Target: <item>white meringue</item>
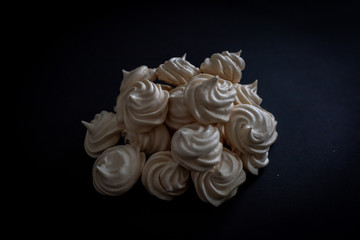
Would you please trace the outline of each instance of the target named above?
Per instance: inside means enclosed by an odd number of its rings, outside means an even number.
[[[155,126],[161,125],[165,120],[168,109],[168,105],[169,91],[163,90],[160,84],[156,84],[145,79],[134,83],[124,92],[120,93],[114,110],[117,112],[117,118],[119,122],[124,122],[126,129],[134,132],[141,133],[148,132]]]
[[[104,150],[117,144],[121,136],[121,132],[124,128],[124,125],[119,123],[116,119],[116,115],[114,113],[105,111],[101,111],[101,112],[95,115],[94,119],[89,122],[82,121],[82,123],[87,129],[84,143],[84,147],[87,154],[91,157],[95,158],[99,156]]]
[[[184,94],[185,86],[187,85],[181,85],[173,89],[169,92],[170,94],[168,106],[168,112],[165,123],[171,128],[176,130],[185,125],[195,122],[196,120],[191,113],[187,107],[184,101]]]
[[[198,74],[187,84],[184,92],[185,102],[189,110],[195,118],[198,121],[205,124],[228,122],[229,118],[230,112],[234,104],[236,92],[231,82],[221,79],[217,76],[213,76],[208,74]]]
[[[181,57],[174,57],[160,65],[156,70],[156,74],[158,75],[158,79],[172,85],[179,86],[177,85],[187,84],[193,76],[201,72],[200,71],[200,70],[185,59],[186,58],[186,54],[184,54],[184,56],[180,58]]]
[[[156,75],[155,73],[156,69],[150,68],[146,67],[148,66],[143,65],[131,71],[122,70],[123,74],[123,80],[121,81],[120,92],[124,92],[127,89],[134,83],[138,81],[144,80],[146,79],[152,82],[156,79]]]
[[[125,129],[122,133],[122,135],[124,138],[124,142],[133,146],[134,147],[139,147],[141,152],[145,152],[146,155],[150,155],[156,152],[170,150],[170,144],[171,138],[168,130],[164,124],[155,127],[148,132],[144,133],[136,133]]]
[[[261,160],[264,167],[268,162],[267,158],[262,157],[269,151],[270,146],[273,144],[277,137],[276,127],[277,123],[273,115],[261,108],[247,104],[235,105],[231,113],[229,122],[225,123],[225,130],[226,136],[231,146],[246,155],[254,155],[253,157],[249,156],[243,158],[248,160],[255,167],[262,165],[254,163]]]
[[[96,190],[100,193],[105,195],[109,195],[113,196],[120,195],[126,192],[136,183],[139,178],[145,163],[145,154],[136,149],[129,145],[117,145],[106,150],[98,157],[94,164],[93,169],[93,183]]]
[[[252,84],[248,84],[244,85],[236,83],[234,84],[234,88],[236,91],[236,95],[234,104],[236,105],[239,104],[249,104],[257,106],[260,106],[262,100],[257,93],[257,85],[258,81],[256,79]]]
[[[211,125],[205,125],[198,123],[194,123],[185,126],[176,131],[172,138],[171,145],[171,150],[174,160],[178,162],[186,168],[193,171],[205,171],[210,169],[220,162],[223,145],[220,141],[220,134],[218,128]]]
[[[219,76],[221,78],[225,79],[234,83],[240,82],[242,75],[242,71],[245,67],[245,61],[240,57],[241,51],[234,53],[230,53],[227,51],[223,51],[225,52],[212,54],[210,58],[206,58],[204,62],[200,66],[201,72]]]
[[[244,168],[248,171],[254,175],[258,175],[258,173],[259,169],[264,167],[268,165],[269,164],[268,153],[267,151],[266,153],[258,154],[253,154],[241,153],[240,155],[244,165]]]
[[[190,171],[181,166],[180,164],[174,161],[170,151],[164,151],[155,153],[149,157],[143,169],[142,176],[142,182],[145,187],[149,193],[163,200],[171,200],[175,197],[185,192],[188,186],[190,175]]]
[[[238,187],[246,180],[246,175],[243,169],[242,163],[240,159],[237,155],[226,148],[224,148],[222,152],[221,159],[220,163],[213,168],[205,172],[198,172],[192,171],[191,176],[197,193],[200,199],[205,202],[210,202],[213,206],[218,206],[227,200],[233,197],[237,192]]]

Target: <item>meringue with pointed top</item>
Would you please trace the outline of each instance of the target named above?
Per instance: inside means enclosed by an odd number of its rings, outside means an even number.
[[[206,58],[204,62],[200,66],[200,70],[201,72],[219,76],[219,77],[227,80],[233,83],[239,83],[242,77],[242,72],[245,67],[245,61],[240,57],[241,51],[234,53],[230,53],[227,51],[223,51],[221,54],[219,53],[212,54],[210,58]]]
[[[220,134],[218,128],[211,125],[204,125],[200,123],[194,123],[185,126],[176,131],[172,138],[171,145],[171,152],[175,161],[179,163],[186,168],[193,171],[205,171],[210,169],[214,166],[220,162],[223,145],[220,141]]]
[[[95,115],[94,119],[89,122],[82,121],[82,123],[87,129],[84,143],[84,147],[86,152],[89,156],[93,158],[97,158],[104,150],[117,144],[121,136],[121,133],[124,129],[124,125],[119,123],[116,119],[116,115],[114,113],[105,111],[101,111],[101,112]]]
[[[122,70],[123,76],[123,80],[121,81],[120,92],[122,92],[129,88],[132,84],[142,80],[148,80],[152,82],[156,79],[156,75],[155,73],[156,69],[152,68],[148,68],[148,67],[144,65],[130,71]]]
[[[169,84],[176,86],[184,84],[187,84],[193,76],[200,73],[200,69],[196,67],[186,60],[186,54],[185,54],[181,57],[176,57],[169,59],[171,60],[166,61],[162,64],[156,69],[156,73],[158,77],[158,79],[163,81]]]
[[[145,165],[143,169],[142,176],[142,182],[145,187],[149,193],[163,200],[173,200],[173,198],[185,192],[188,187],[190,176],[190,171],[181,166],[179,163],[174,161],[172,155],[170,151],[160,151],[150,156]]]
[[[96,190],[101,194],[114,196],[123,194],[126,192],[136,183],[140,176],[145,162],[145,154],[134,148],[130,145],[117,145],[106,150],[98,157],[94,164],[93,169],[93,183]]]
[[[233,197],[237,192],[238,187],[246,181],[246,175],[243,169],[243,165],[241,160],[238,155],[225,148],[224,147],[221,156],[221,161],[213,168],[205,172],[200,172],[192,171],[191,176],[197,193],[200,199],[205,202],[209,202],[216,207],[220,205],[225,201]]]
[[[199,74],[192,79],[186,86],[184,92],[185,102],[189,110],[197,121],[206,124],[227,122],[229,120],[230,112],[234,105],[235,98],[236,92],[231,82],[223,79],[221,79],[217,76],[213,76],[208,74]]]
[[[240,84],[236,83],[234,84],[234,88],[236,91],[235,101],[234,103],[235,105],[240,104],[249,104],[257,106],[260,106],[262,99],[257,93],[258,85],[258,80],[255,80],[253,83],[249,84]]]

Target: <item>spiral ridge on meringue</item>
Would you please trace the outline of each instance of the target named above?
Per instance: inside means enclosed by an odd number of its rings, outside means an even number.
[[[117,145],[106,150],[98,157],[94,164],[93,169],[93,183],[96,190],[100,193],[105,195],[109,195],[113,196],[120,195],[126,192],[136,183],[139,178],[145,163],[145,154],[136,149],[129,145]]]
[[[239,186],[246,180],[246,175],[243,169],[242,161],[237,155],[226,148],[224,148],[221,157],[221,161],[213,168],[205,172],[200,172],[192,171],[191,176],[197,193],[200,199],[205,202],[210,202],[213,206],[218,206],[235,195]]]
[[[184,84],[187,84],[193,76],[199,73],[200,73],[199,68],[196,67],[186,60],[186,54],[182,57],[174,57],[160,65],[156,70],[156,74],[158,75],[159,80],[161,80],[165,82],[176,86]]]
[[[171,200],[175,197],[185,192],[188,187],[190,175],[190,171],[181,166],[179,163],[174,161],[172,155],[170,151],[160,151],[150,156],[145,165],[143,169],[142,176],[142,182],[143,184],[150,194],[154,195],[159,198],[165,200]]]
[[[187,84],[184,92],[185,102],[189,110],[197,121],[205,124],[218,123],[225,122],[229,120],[230,112],[234,104],[236,92],[231,82],[218,78],[218,76],[214,76],[207,74],[200,74],[196,76]]]
[[[273,115],[261,108],[252,105],[246,104],[241,104],[239,105],[235,105],[231,113],[229,122],[225,123],[225,132],[230,143],[234,147],[238,149],[242,152],[249,154],[263,154],[267,152],[272,144],[273,144],[277,137],[276,127],[277,123]]]
[[[118,120],[119,122],[123,121],[125,125],[125,128],[131,131],[141,133],[150,131],[154,127],[163,123],[166,117],[168,109],[168,105],[169,91],[163,90],[160,84],[155,84],[147,80],[143,80],[134,83],[124,92],[120,94],[116,108]]]
[[[185,85],[180,85],[182,86],[178,86],[170,91],[169,94],[170,94],[168,106],[168,112],[165,123],[171,128],[176,130],[185,125],[195,122],[196,120],[191,113],[185,103],[184,99],[184,95]]]
[[[186,168],[193,171],[205,171],[211,168],[220,162],[222,149],[223,145],[220,141],[220,134],[218,128],[211,125],[205,125],[198,123],[194,123],[185,126],[176,131],[172,138],[171,145],[171,150],[174,160],[179,163]]]
[[[124,142],[133,146],[134,147],[139,147],[141,152],[145,152],[146,155],[150,155],[156,152],[170,150],[170,144],[171,138],[169,133],[165,125],[161,123],[161,125],[155,127],[148,132],[144,133],[137,133],[130,131],[126,129],[121,133],[124,138]]]
[[[204,62],[200,66],[201,72],[219,76],[221,78],[225,79],[234,83],[240,82],[242,75],[242,71],[245,67],[245,61],[240,57],[241,51],[234,53],[230,53],[227,51],[223,51],[221,54],[219,53],[212,54],[210,58],[206,58]]]
[[[248,84],[244,85],[236,83],[234,84],[234,88],[236,91],[236,95],[234,104],[236,105],[239,104],[249,104],[257,106],[261,106],[260,105],[262,101],[261,97],[257,94],[257,83],[258,81],[257,80],[252,83],[253,84]]]
[[[145,79],[150,81],[152,82],[156,79],[156,75],[155,73],[156,69],[148,68],[148,67],[144,65],[139,67],[131,71],[122,70],[123,74],[123,80],[121,81],[120,92],[124,92],[127,89],[134,83],[138,81],[145,80]]]
[[[104,150],[117,144],[121,136],[121,132],[124,128],[124,125],[119,123],[116,119],[116,115],[114,113],[105,111],[101,111],[101,112],[95,115],[94,119],[89,122],[82,121],[82,123],[87,129],[84,143],[84,147],[87,154],[91,157],[95,158],[99,156]]]

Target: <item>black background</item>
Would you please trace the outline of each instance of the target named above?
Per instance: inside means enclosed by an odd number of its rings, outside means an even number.
[[[24,5],[16,7],[11,21],[17,26],[12,29],[14,54],[17,58],[17,74],[21,75],[16,83],[19,102],[16,107],[17,141],[21,141],[20,156],[30,165],[26,170],[30,175],[20,187],[25,211],[19,214],[25,224],[35,223],[32,233],[41,234],[45,228],[53,233],[70,235],[74,230],[83,234],[114,234],[122,240],[127,232],[133,236],[165,236],[169,239],[198,238],[216,239],[227,238],[245,239],[251,237],[274,238],[299,238],[335,236],[347,238],[359,227],[359,172],[360,168],[359,131],[360,34],[358,21],[359,5],[352,2],[317,4],[313,3],[279,4],[258,2],[246,3],[241,2],[205,2],[183,2],[168,4],[162,2],[140,3],[124,3],[120,6],[76,5]],[[94,160],[85,154],[83,145],[86,129],[81,125],[80,120],[90,121],[101,110],[112,111],[122,78],[122,69],[131,70],[143,64],[154,68],[170,58],[187,53],[187,60],[197,66],[213,53],[228,50],[233,52],[241,49],[246,65],[241,83],[250,83],[257,79],[263,107],[274,114],[278,122],[278,139],[270,150],[270,164],[256,177],[249,176],[235,197],[216,208],[199,200],[193,188],[171,202],[162,201],[150,196],[140,182],[127,193],[117,198],[99,195],[93,188],[91,172]]]

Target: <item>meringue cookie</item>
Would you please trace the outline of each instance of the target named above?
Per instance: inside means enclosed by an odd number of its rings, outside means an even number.
[[[180,85],[182,86],[178,86],[169,92],[170,96],[169,99],[168,108],[168,112],[165,123],[171,128],[176,130],[185,125],[195,122],[196,120],[192,115],[185,104],[184,99],[184,94],[185,86],[187,85]]]
[[[142,176],[142,182],[145,187],[149,193],[163,200],[173,200],[174,197],[179,195],[186,191],[189,181],[190,171],[181,166],[180,164],[174,161],[170,151],[163,151],[152,154],[147,161],[143,169]]]
[[[136,183],[139,178],[145,163],[145,154],[136,149],[129,145],[117,145],[106,150],[98,157],[94,164],[93,169],[93,183],[96,190],[100,193],[105,195],[109,195],[113,196],[120,195],[126,192]]]
[[[259,155],[264,154],[269,151],[270,146],[273,144],[277,137],[276,127],[277,123],[273,115],[261,108],[247,104],[241,104],[239,105],[235,105],[231,113],[229,122],[225,123],[225,133],[232,147],[237,149],[241,152],[250,155]]]
[[[124,142],[133,146],[134,147],[139,147],[141,152],[145,152],[146,155],[150,155],[156,152],[161,151],[170,150],[170,144],[171,138],[169,132],[164,124],[154,127],[151,131],[144,133],[136,133],[125,129],[122,133],[122,135],[124,138]]]
[[[152,82],[156,79],[156,75],[155,73],[156,69],[148,68],[147,66],[143,65],[131,71],[122,70],[123,74],[123,79],[121,83],[120,90],[120,92],[122,92],[129,88],[132,84],[138,81],[147,79],[148,80]]]
[[[191,176],[197,193],[200,199],[205,202],[210,202],[213,206],[218,206],[227,200],[233,197],[237,192],[238,187],[246,180],[246,175],[243,169],[243,166],[239,156],[238,156],[226,148],[224,148],[222,152],[221,159],[220,163],[213,168],[205,172],[196,172],[192,171]]]
[[[260,154],[253,154],[241,153],[240,155],[244,165],[244,167],[246,170],[254,175],[258,175],[258,170],[268,165],[269,161],[268,156],[268,152]]]
[[[89,122],[82,121],[82,123],[87,129],[84,143],[84,147],[86,152],[90,157],[97,158],[106,148],[111,147],[117,144],[121,136],[121,132],[124,128],[124,125],[119,123],[116,119],[116,115],[114,113],[105,111],[101,111],[101,112],[95,115],[94,119]]]
[[[185,126],[176,131],[172,138],[171,145],[171,150],[174,160],[179,163],[186,168],[193,171],[205,171],[210,169],[220,162],[223,145],[220,141],[220,134],[218,128],[211,125],[205,125],[198,123],[194,123]]]
[[[242,75],[241,71],[245,69],[245,64],[244,60],[240,57],[241,51],[234,53],[230,53],[227,51],[223,51],[225,52],[212,54],[211,58],[206,58],[204,62],[200,66],[200,70],[204,73],[208,73],[213,75],[217,75],[221,78],[228,80],[234,83],[240,82]]]
[[[249,104],[257,106],[260,106],[262,99],[258,96],[257,91],[257,85],[258,81],[256,79],[252,84],[248,84],[244,85],[236,83],[234,84],[234,88],[236,91],[236,95],[234,104],[236,105],[239,104]]]
[[[158,79],[170,84],[177,86],[183,84],[187,84],[193,76],[199,73],[200,73],[199,68],[196,67],[186,60],[186,54],[184,54],[183,57],[176,57],[172,58],[159,66],[156,70],[156,74],[158,75]]]
[[[185,102],[189,110],[198,122],[206,124],[227,122],[229,120],[230,112],[234,104],[236,92],[231,82],[221,79],[217,76],[213,76],[208,74],[200,74],[196,76],[187,84],[184,92]]]
[[[133,83],[126,91],[121,93],[117,100],[117,104],[115,110],[117,113],[117,118],[119,122],[124,122],[126,129],[134,132],[141,133],[148,132],[155,126],[161,125],[165,120],[168,109],[168,105],[169,91],[163,90],[160,84],[156,84],[145,79]]]

